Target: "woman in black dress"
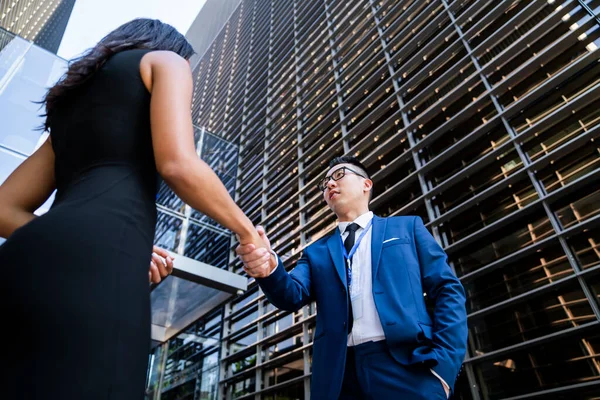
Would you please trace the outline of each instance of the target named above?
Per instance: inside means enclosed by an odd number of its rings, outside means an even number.
[[[50,133],[49,139],[10,176],[0,188],[0,236],[8,239],[0,248],[0,264],[3,274],[0,285],[3,323],[5,356],[1,360],[0,397],[10,399],[109,399],[130,400],[143,398],[150,337],[150,319],[148,271],[156,221],[157,172],[185,202],[214,219],[238,235],[242,243],[263,245],[251,222],[236,205],[215,173],[196,155],[191,115],[192,77],[189,62],[193,50],[184,37],[173,28],[156,20],[138,19],[125,24],[108,35],[84,56],[71,63],[67,73],[46,95],[46,128]],[[55,189],[57,193],[53,207],[44,215],[36,218],[33,213]]]

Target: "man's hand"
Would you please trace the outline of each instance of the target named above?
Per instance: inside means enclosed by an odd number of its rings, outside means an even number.
[[[450,393],[450,389],[446,382],[436,373],[432,370],[434,369],[430,369],[430,370],[434,376],[436,376],[442,385],[444,389],[446,396],[446,398],[449,398]]]
[[[253,244],[240,245],[236,248],[236,252],[243,262],[244,268],[248,275],[255,278],[264,278],[270,275],[277,265],[278,262],[276,258],[271,252],[270,242],[266,235],[264,228],[260,226],[257,226],[257,231],[267,248],[258,248]]]
[[[156,246],[153,246],[153,251],[151,260],[150,264],[149,275],[149,282],[157,284],[164,278],[171,274],[173,270],[173,264],[174,258],[165,250]]]

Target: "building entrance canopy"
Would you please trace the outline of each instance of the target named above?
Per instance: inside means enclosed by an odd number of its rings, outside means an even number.
[[[158,342],[165,342],[193,322],[239,293],[246,290],[248,280],[242,276],[178,254],[172,254],[176,257],[175,266],[172,275],[153,288],[151,295],[152,319],[152,328],[151,332],[152,340]]]

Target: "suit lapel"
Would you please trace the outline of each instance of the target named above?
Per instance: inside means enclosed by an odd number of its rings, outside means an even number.
[[[336,228],[335,232],[328,238],[327,243],[328,248],[336,270],[343,285],[346,289],[346,273],[345,268],[344,259],[341,247],[340,232],[338,228]]]
[[[381,218],[373,215],[372,236],[371,244],[372,266],[372,277],[374,281],[377,276],[382,249],[387,220],[386,218]]]

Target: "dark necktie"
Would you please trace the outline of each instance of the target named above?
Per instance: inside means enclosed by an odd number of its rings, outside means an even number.
[[[346,238],[344,242],[344,246],[348,255],[355,243],[355,239],[356,231],[361,227],[355,223],[351,223],[346,227],[345,232],[348,232],[348,236]],[[347,263],[346,268],[346,275],[348,287],[348,303],[349,305],[348,310],[349,310],[348,317],[348,333],[352,332],[353,324],[353,315],[351,299],[350,294],[350,267]]]
[[[355,237],[356,231],[361,227],[356,223],[351,223],[346,227],[345,232],[349,233],[347,237],[344,242],[344,246],[348,254],[349,254],[355,242]]]

